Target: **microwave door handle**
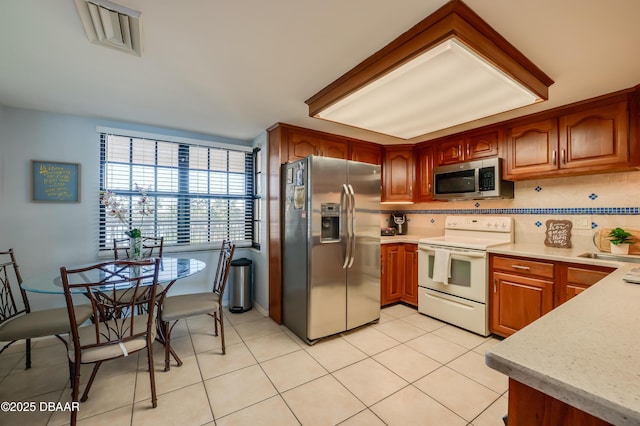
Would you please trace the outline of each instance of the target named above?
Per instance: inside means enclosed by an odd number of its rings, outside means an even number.
[[[474,170],[475,187],[475,191],[478,195],[479,194],[481,193],[480,184],[480,170],[477,166]]]
[[[354,262],[355,257],[356,253],[356,232],[355,234],[356,227],[355,194],[353,188],[351,184],[349,184],[348,187],[350,193],[351,205],[351,234],[350,241],[351,245],[350,258],[348,268],[351,268]]]
[[[348,189],[346,184],[342,184],[341,202],[341,206],[342,210],[341,215],[341,223],[344,217],[344,223],[346,230],[347,239],[346,244],[346,249],[344,261],[342,267],[345,270],[348,266],[349,260],[351,256],[351,251],[349,225],[349,206],[350,202]]]

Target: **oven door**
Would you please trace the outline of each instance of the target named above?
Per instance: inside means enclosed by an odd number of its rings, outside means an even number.
[[[486,303],[487,297],[487,260],[486,251],[465,249],[426,244],[419,244],[418,263],[418,286],[482,303]],[[433,271],[436,248],[451,250],[451,276],[448,284],[433,281]]]

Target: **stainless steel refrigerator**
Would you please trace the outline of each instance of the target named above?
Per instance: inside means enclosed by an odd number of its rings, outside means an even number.
[[[380,319],[380,166],[332,158],[310,156],[282,166],[283,198],[283,228],[282,271],[283,323],[298,336],[309,343]]]

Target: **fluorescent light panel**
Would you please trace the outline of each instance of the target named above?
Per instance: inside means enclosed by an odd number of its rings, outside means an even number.
[[[450,38],[377,80],[338,101],[316,115],[320,118],[401,138],[408,139],[453,126],[514,109],[534,103],[541,99],[514,79],[485,60],[457,39]]]

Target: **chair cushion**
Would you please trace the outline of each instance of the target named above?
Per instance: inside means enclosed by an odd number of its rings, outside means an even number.
[[[123,349],[118,342],[95,347],[82,349],[80,363],[90,363],[125,356]],[[95,325],[91,324],[79,328],[78,332],[81,345],[90,345],[96,343],[96,338]],[[101,342],[105,342],[106,338],[104,336],[109,334],[108,330],[116,329],[119,330],[123,329],[123,321],[130,321],[130,318],[123,318],[100,323]],[[121,343],[129,354],[147,347],[147,341],[145,336],[141,336]],[[143,315],[137,315],[134,322],[134,334],[146,331],[148,319],[148,314]],[[74,345],[72,340],[69,345],[68,355],[71,360],[74,360]],[[156,332],[155,321],[155,317],[152,317],[151,340],[155,339]]]
[[[163,302],[161,318],[163,322],[169,322],[188,317],[211,313],[217,309],[220,300],[218,294],[211,292],[207,292],[166,297]]]
[[[8,321],[0,325],[0,341],[10,341],[23,339],[57,335],[69,333],[70,328],[68,310],[64,307],[31,312]],[[91,317],[92,313],[91,305],[74,305],[76,318],[79,325]]]

